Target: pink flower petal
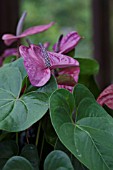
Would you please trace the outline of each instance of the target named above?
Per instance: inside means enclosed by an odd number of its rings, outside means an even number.
[[[80,68],[78,67],[71,67],[69,68],[65,68],[58,72],[59,76],[57,77],[58,87],[60,88],[64,88],[70,91],[71,93],[73,89],[73,88],[76,84],[78,81],[80,70]],[[68,76],[64,78],[62,77],[61,81],[60,79],[60,75],[61,76]]]
[[[71,92],[72,94],[73,88],[72,86],[62,85],[58,85],[58,88],[63,88]]]
[[[8,46],[12,44],[14,42],[18,40],[17,36],[16,36],[12,34],[5,34],[2,36],[2,40],[4,40],[4,43]]]
[[[75,48],[76,44],[77,45],[81,38],[77,32],[73,31],[69,33],[61,39],[59,53],[61,53],[65,54],[69,52],[70,51]],[[56,52],[57,47],[58,43],[57,43],[53,46],[53,50]]]
[[[52,22],[46,25],[35,26],[27,29],[19,36],[20,38],[25,37],[29,35],[31,35],[39,33],[47,30],[53,25],[54,25],[54,22]]]
[[[75,81],[77,84],[78,80],[80,71],[80,69],[77,65],[77,67],[73,67],[65,68],[58,72],[59,75],[68,75],[72,77]]]
[[[113,84],[109,86],[99,95],[98,99],[97,97],[97,102],[101,105],[103,106],[104,104],[108,106],[109,108],[113,109]]]
[[[55,22],[52,22],[46,25],[35,26],[27,29],[21,34],[17,36],[10,34],[4,34],[2,37],[2,41],[3,39],[6,45],[10,45],[14,42],[21,38],[31,35],[39,33],[45,31],[51,27],[54,23]]]
[[[43,49],[39,46],[31,44],[30,47],[20,46],[19,50],[21,55],[24,59],[24,64],[28,74],[31,84],[35,86],[42,86],[47,83],[47,82],[50,78],[51,72],[50,70],[56,68],[63,68],[73,66],[79,66],[79,65],[78,61],[68,56],[60,54],[47,51],[44,54],[44,49]],[[47,65],[49,64],[45,62],[50,62],[50,66]],[[46,58],[47,57],[49,58]]]
[[[30,47],[20,46],[19,49],[21,55],[24,59],[24,64],[28,74],[30,81],[33,86],[37,86],[38,87],[42,86],[47,83],[47,82],[50,78],[51,74],[50,69],[45,67],[44,61],[42,56],[41,51],[39,47],[37,49],[36,47],[38,46],[31,45]]]
[[[61,54],[59,53],[49,52],[49,54],[48,52],[51,64],[51,69],[59,68],[63,68],[73,66],[79,66],[79,62],[71,57],[70,57],[66,55]]]
[[[5,58],[13,55],[15,56],[19,56],[18,49],[16,48],[8,48],[10,49],[6,49],[2,55],[1,57]]]

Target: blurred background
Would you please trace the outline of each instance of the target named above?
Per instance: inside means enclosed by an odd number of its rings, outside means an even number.
[[[36,44],[40,42],[44,42],[49,41],[51,44],[50,49],[53,45],[58,39],[61,34],[66,34],[71,31],[76,31],[83,37],[84,37],[78,45],[76,49],[76,57],[83,57],[94,58],[99,61],[100,67],[100,71],[97,78],[101,87],[103,88],[111,83],[113,79],[113,69],[112,65],[113,61],[113,47],[112,49],[113,43],[113,9],[112,11],[113,4],[113,0],[61,0],[63,1],[57,0],[25,0],[0,0],[0,37],[5,33],[15,33],[17,23],[19,18],[24,11],[27,11],[27,15],[24,26],[24,29],[36,25],[48,24],[49,22],[54,21],[57,23],[46,32],[29,37],[32,42]],[[0,55],[6,47],[1,39],[0,42]]]

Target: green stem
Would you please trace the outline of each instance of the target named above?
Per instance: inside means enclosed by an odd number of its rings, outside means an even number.
[[[16,142],[18,146],[18,132],[16,132]]]
[[[41,126],[41,122],[40,120],[37,132],[35,145],[38,146],[39,138]]]
[[[44,135],[43,133],[42,146],[41,144],[40,156],[40,160],[41,160],[43,148],[44,146]]]

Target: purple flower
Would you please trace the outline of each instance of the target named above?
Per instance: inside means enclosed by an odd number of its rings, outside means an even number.
[[[26,17],[26,13],[23,13],[23,14],[19,21],[17,26],[16,35],[10,34],[5,34],[2,36],[2,40],[4,40],[4,43],[9,46],[10,45],[14,42],[17,41],[17,40],[27,36],[39,33],[45,31],[51,27],[54,23],[55,22],[52,22],[46,25],[34,26],[25,30],[26,31],[22,32],[22,29],[25,17]]]
[[[58,83],[58,87],[60,88],[64,88],[70,91],[71,93],[72,91],[74,86],[78,83],[78,79],[80,71],[80,70],[79,66],[75,66],[77,67],[70,67],[61,69],[58,73],[58,76],[56,78]]]
[[[10,56],[19,56],[19,53],[17,48],[8,48],[10,49],[6,49],[0,57],[0,67],[3,63],[4,59]]]
[[[102,106],[105,104],[106,105],[111,109],[113,109],[113,84],[111,85],[104,89],[105,90],[101,93],[97,99],[97,102]]]
[[[63,37],[63,35],[61,35],[58,42],[53,46],[53,50],[58,53],[66,54],[67,53],[73,49],[74,49],[76,45],[77,45],[81,38],[81,37],[77,32],[73,31],[67,34],[67,35]]]
[[[64,68],[74,66],[72,67],[77,67],[79,66],[79,62],[76,60],[68,56],[61,54],[53,52],[46,51],[46,49],[41,45],[39,46],[31,44],[29,47],[23,46],[23,45],[19,47],[19,49],[20,53],[24,60],[24,64],[28,74],[30,81],[33,86],[37,86],[38,87],[42,86],[46,84],[50,78],[52,70],[53,69],[60,68]]]

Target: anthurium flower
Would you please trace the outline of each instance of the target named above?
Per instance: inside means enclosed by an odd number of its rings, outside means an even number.
[[[97,102],[101,105],[103,106],[105,104],[106,105],[111,109],[113,109],[113,84],[111,85],[106,88],[105,89],[99,96],[97,99]]]
[[[64,88],[70,91],[71,92],[72,92],[73,88],[76,84],[78,81],[78,79],[80,71],[80,67],[78,66],[74,67],[65,68],[61,69],[58,73],[58,76],[56,78],[58,83],[58,87],[60,88]]]
[[[49,24],[45,25],[34,26],[30,28],[29,28],[22,32],[22,28],[23,24],[26,14],[25,12],[20,19],[17,27],[16,34],[17,35],[9,34],[5,34],[2,36],[2,40],[4,40],[4,43],[9,46],[10,45],[14,42],[17,41],[17,40],[27,36],[39,33],[45,31],[51,27],[54,23],[55,22],[50,22]]]
[[[1,66],[5,58],[9,57],[10,56],[19,56],[19,53],[17,48],[8,48],[10,49],[6,49],[0,57],[0,66]]]
[[[81,38],[81,37],[77,32],[73,31],[67,34],[67,35],[63,37],[63,35],[61,35],[57,43],[53,46],[53,50],[58,53],[66,54],[67,53],[73,49],[74,49],[76,45],[77,45]]]
[[[51,70],[53,69],[60,68],[64,68],[72,66],[75,67],[75,66],[79,66],[79,62],[76,60],[68,56],[61,54],[53,52],[45,51],[47,50],[43,47],[45,46],[39,45],[39,46],[31,44],[29,47],[23,46],[23,45],[19,47],[19,49],[20,53],[24,60],[24,64],[28,74],[30,81],[33,86],[37,86],[38,87],[42,86],[46,84],[50,78],[51,74]]]

